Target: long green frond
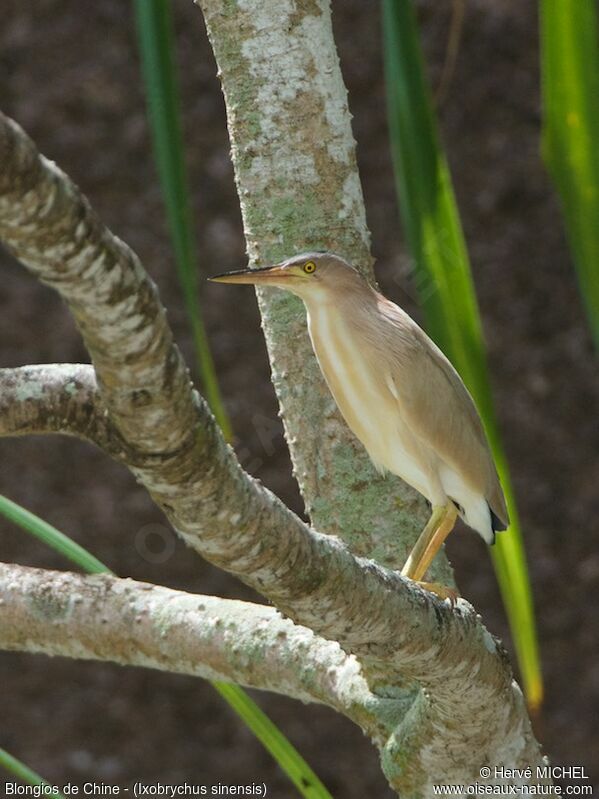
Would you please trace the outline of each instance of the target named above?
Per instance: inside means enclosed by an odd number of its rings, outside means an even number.
[[[250,698],[239,686],[228,683],[214,682],[214,687],[244,721],[279,765],[296,787],[301,795],[309,799],[332,799],[331,795],[314,772],[269,718]]]
[[[0,494],[0,513],[12,522],[56,551],[88,573],[98,573],[109,572],[108,568],[90,553],[71,539],[44,520],[23,507]]]
[[[417,28],[411,0],[383,0],[384,41],[389,123],[397,189],[404,229],[415,267],[414,279],[419,291],[429,333],[455,365],[475,399],[484,422],[507,499],[511,520],[510,530],[497,536],[497,543],[491,552],[513,637],[529,706],[538,707],[542,701],[543,687],[531,590],[518,518],[506,462],[495,417],[487,369],[483,335],[467,252],[447,164],[439,144],[429,91],[425,80]]]
[[[542,149],[544,160],[559,194],[571,251],[578,275],[580,290],[587,313],[595,346],[599,351],[599,32],[595,0],[540,0],[541,66],[543,105],[543,126]]]
[[[50,784],[22,762],[2,748],[0,748],[0,768],[4,769],[22,781],[33,786],[45,786],[49,788]],[[64,795],[60,792],[52,791],[52,793],[44,794],[50,796],[55,797],[55,799],[65,799]]]

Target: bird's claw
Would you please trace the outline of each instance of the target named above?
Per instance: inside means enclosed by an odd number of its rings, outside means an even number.
[[[433,582],[417,581],[418,585],[425,590],[435,594],[443,600],[448,599],[452,608],[455,606],[459,597],[459,593],[455,588],[451,588],[438,583]]]

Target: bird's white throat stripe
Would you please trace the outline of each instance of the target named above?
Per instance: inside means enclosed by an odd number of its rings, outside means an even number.
[[[376,433],[376,427],[369,424],[373,407],[364,401],[367,396],[371,401],[376,401],[376,394],[372,389],[372,379],[366,363],[360,354],[360,348],[352,347],[351,334],[346,325],[338,314],[328,309],[318,308],[310,325],[310,332],[315,352],[321,368],[337,402],[343,411],[348,410],[361,425],[368,427],[371,433]]]
[[[309,312],[309,328],[313,347],[323,373],[331,391],[341,411],[350,427],[362,441],[368,441],[382,437],[381,419],[372,410],[381,404],[368,362],[360,355],[360,348],[352,346],[351,331],[338,314],[329,308],[317,308]]]

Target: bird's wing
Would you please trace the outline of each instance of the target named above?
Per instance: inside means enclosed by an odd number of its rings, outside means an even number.
[[[437,453],[444,462],[459,473],[475,489],[481,492],[498,518],[507,525],[508,515],[505,500],[483,426],[473,400],[457,372],[442,352],[422,330],[406,315],[401,321],[402,327],[409,323],[411,347],[403,351],[401,360],[391,367],[391,374],[387,376],[393,383],[400,412],[414,434]]]

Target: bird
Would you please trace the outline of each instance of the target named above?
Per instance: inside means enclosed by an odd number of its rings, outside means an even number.
[[[212,282],[276,287],[297,295],[305,304],[310,342],[325,380],[346,423],[364,447],[378,472],[395,474],[426,498],[431,506],[431,515],[410,553],[400,573],[453,604],[458,596],[456,590],[422,579],[459,517],[491,546],[497,533],[510,525],[506,503],[486,434],[473,399],[452,363],[421,328],[404,310],[373,288],[355,267],[334,252],[314,251],[295,255],[272,266],[236,270],[211,277]]]

